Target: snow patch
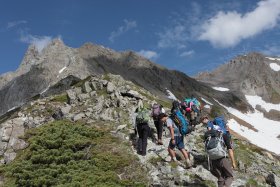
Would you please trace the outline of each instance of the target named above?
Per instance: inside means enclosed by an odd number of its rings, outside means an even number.
[[[39,94],[41,94],[45,93],[50,87],[50,85],[48,85],[48,87]]]
[[[60,74],[68,67],[67,66],[63,67],[63,68],[59,70],[59,74]]]
[[[280,111],[280,104],[278,104],[266,103],[261,97],[257,96],[253,96],[245,95],[246,98],[248,102],[252,107],[256,109],[256,105],[261,105],[261,107],[265,109],[268,112],[273,109],[276,110]]]
[[[178,100],[174,94],[170,91],[167,89],[166,88],[166,93],[168,98],[172,100]]]
[[[280,141],[277,137],[280,133],[280,122],[271,120],[264,117],[263,113],[262,113],[258,111],[257,110],[253,113],[250,112],[245,114],[233,108],[224,106],[220,103],[218,103],[222,106],[230,113],[234,115],[248,123],[252,125],[258,132],[251,130],[250,129],[239,124],[234,120],[233,119],[229,120],[229,128],[248,139],[250,142],[260,147],[280,155],[280,148],[279,150]]]
[[[276,58],[266,57],[267,59],[272,60],[276,60],[280,61],[280,58]]]
[[[220,87],[211,87],[214,89],[220,91],[229,91],[229,89],[228,88]]]
[[[212,103],[207,100],[203,98],[200,99],[202,100],[206,103],[210,105],[214,105]]]
[[[209,109],[212,107],[209,105],[204,105],[204,108]]]
[[[17,108],[18,107],[14,107],[10,108],[7,112],[9,112]]]
[[[270,63],[270,68],[275,71],[280,71],[280,65],[279,65],[276,63]]]

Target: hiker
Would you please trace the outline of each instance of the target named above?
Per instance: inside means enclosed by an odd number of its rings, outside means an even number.
[[[189,119],[191,125],[194,127],[196,126],[198,122],[197,123],[197,118],[200,112],[200,103],[194,96],[193,94],[191,97],[192,98],[187,98],[182,102],[182,106],[184,109],[186,117]]]
[[[232,182],[233,182],[233,171],[229,160],[226,156],[226,148],[224,144],[223,136],[223,132],[221,130],[220,132],[220,127],[215,128],[217,129],[212,128],[212,129],[206,131],[204,136],[205,140],[205,149],[207,153],[208,157],[208,166],[211,171],[210,166],[212,163],[212,171],[213,175],[217,177],[218,181],[217,180],[218,186],[219,187],[230,187]]]
[[[146,109],[141,106],[142,107],[137,108],[136,111],[137,112],[136,121],[137,130],[139,138],[138,139],[138,149],[137,153],[143,156],[147,155],[146,154],[147,148],[147,142],[148,136],[150,132],[149,121],[150,117],[150,113],[149,110]]]
[[[223,136],[223,139],[227,148],[231,162],[233,168],[236,169],[236,164],[234,156],[234,154],[231,142],[231,137],[228,126],[225,124],[227,124],[223,118],[224,117],[219,117],[216,115],[217,117],[214,118],[213,122],[209,120],[210,119],[206,116],[203,116],[201,119],[201,121],[202,123],[207,125],[207,128],[209,131],[213,129],[216,130],[221,131]]]
[[[171,156],[171,161],[176,161],[176,159],[175,148],[179,149],[183,155],[185,159],[186,168],[190,168],[191,166],[191,164],[188,153],[185,149],[184,142],[184,138],[181,134],[178,127],[176,125],[171,118],[166,115],[167,114],[162,113],[161,115],[160,113],[159,119],[160,119],[162,123],[166,123],[168,129],[169,129],[171,137],[168,148],[169,155]]]
[[[159,116],[161,113],[165,113],[165,111],[162,105],[155,103],[152,106],[152,111],[151,115],[154,121],[154,124],[156,128],[157,132],[157,138],[158,136],[157,143],[159,145],[163,145],[162,138],[163,129],[163,125],[161,121],[159,120]]]
[[[207,129],[210,130],[214,129],[215,130],[221,131],[223,134],[223,138],[229,154],[229,156],[231,160],[232,166],[234,169],[236,168],[236,164],[234,156],[234,154],[231,142],[231,137],[228,126],[227,127],[226,123],[222,117],[217,117],[212,121],[211,122],[207,116],[203,116],[201,119],[201,121],[202,123],[207,125]],[[218,123],[220,124],[217,124]]]

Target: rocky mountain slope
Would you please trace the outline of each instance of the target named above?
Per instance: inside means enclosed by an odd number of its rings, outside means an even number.
[[[79,80],[85,78],[90,75],[100,75],[108,73],[118,74],[138,85],[164,98],[164,93],[165,87],[173,91],[179,98],[183,98],[192,94],[203,97],[215,103],[214,97],[228,106],[233,106],[243,111],[248,110],[246,100],[238,98],[233,92],[222,93],[211,88],[206,85],[195,80],[180,72],[169,70],[154,63],[146,59],[131,51],[125,52],[116,52],[102,46],[95,45],[88,43],[76,49],[67,46],[59,39],[55,39],[39,53],[34,46],[30,46],[20,66],[17,71],[4,74],[0,78],[0,98],[3,102],[0,108],[0,115],[15,107],[20,106],[34,97],[41,95],[48,95],[48,90],[57,86],[57,84],[63,84],[67,87]]]
[[[280,73],[272,68],[271,67],[271,63],[280,65],[280,61],[274,58],[266,57],[259,53],[250,53],[246,55],[239,56],[233,59],[228,63],[221,66],[212,72],[200,73],[196,78],[196,80],[204,82],[214,86],[229,88],[241,96],[248,95],[257,95],[263,98],[267,102],[276,104],[280,103]]]
[[[52,184],[52,186],[63,185],[78,185],[77,181],[83,180],[83,184],[98,185],[97,181],[101,181],[103,185],[126,186],[216,186],[216,179],[207,169],[207,162],[202,138],[205,128],[201,124],[197,126],[196,130],[186,137],[186,146],[190,153],[195,167],[186,170],[181,162],[173,163],[168,156],[167,148],[170,135],[165,131],[164,136],[164,145],[160,146],[155,144],[155,129],[152,124],[153,132],[148,142],[148,152],[146,157],[137,155],[135,144],[136,138],[133,130],[135,117],[134,112],[138,105],[142,102],[145,107],[149,107],[154,102],[159,102],[167,107],[171,106],[171,102],[163,101],[158,97],[148,91],[117,75],[106,74],[102,76],[91,76],[78,82],[59,94],[45,97],[28,102],[20,108],[10,112],[1,118],[0,143],[1,165],[0,171],[2,186],[21,186],[27,184],[35,186]],[[235,171],[235,180],[232,186],[269,186],[271,175],[276,179],[275,183],[279,186],[280,162],[277,156],[256,147],[243,140],[233,136],[236,156],[238,163],[238,171]],[[62,135],[69,132],[65,129],[78,133],[80,141],[75,145],[81,147],[78,152],[81,156],[73,156],[79,163],[90,162],[94,167],[86,167],[79,165],[89,172],[84,179],[80,179],[81,175],[69,172],[65,175],[66,170],[58,166],[64,164],[72,170],[75,165],[70,159],[72,154],[58,156],[58,150],[68,146],[63,144],[58,137],[67,138]],[[100,129],[108,135],[105,136],[99,135],[89,144],[84,127],[89,132]],[[111,166],[112,171],[108,165],[108,160],[101,160],[112,153],[112,158],[123,167]],[[121,140],[109,148],[109,143],[104,137],[114,136]],[[110,174],[100,172],[96,167],[107,168]],[[124,152],[130,156],[113,157]],[[212,111],[213,107],[203,110],[204,114]],[[36,177],[36,173],[45,174],[44,178]],[[60,125],[64,133],[58,135]],[[96,151],[103,148],[105,155]],[[98,172],[98,178],[91,175]],[[47,154],[46,158],[41,156],[38,154]],[[66,140],[74,144],[75,140]],[[129,145],[126,149],[120,145]],[[85,124],[82,129],[79,124]],[[58,138],[52,139],[52,134]],[[88,143],[82,144],[83,139]],[[177,159],[180,160],[180,154]],[[54,180],[58,178],[62,180]]]

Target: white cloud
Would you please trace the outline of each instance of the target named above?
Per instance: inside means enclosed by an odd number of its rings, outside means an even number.
[[[142,56],[151,60],[154,60],[158,58],[159,56],[159,54],[157,52],[148,50],[142,50],[138,52],[137,53]]]
[[[137,22],[135,21],[130,21],[125,19],[124,21],[124,25],[120,26],[116,31],[111,32],[110,37],[109,35],[109,40],[112,42],[114,42],[115,38],[116,38],[127,32],[132,29],[136,28],[137,26]]]
[[[189,50],[191,51],[186,51],[181,53],[180,56],[181,57],[187,57],[192,55],[196,52],[193,50]]]
[[[158,46],[160,48],[173,48],[182,49],[186,47],[186,44],[189,38],[186,25],[180,24],[179,24],[174,27],[166,28],[164,32],[160,33],[158,33],[159,37]]]
[[[160,48],[174,48],[178,50],[181,50],[186,48],[188,44],[188,42],[193,40],[196,38],[197,24],[199,22],[200,22],[202,12],[202,8],[199,3],[193,2],[191,4],[190,2],[191,7],[190,9],[186,9],[182,12],[181,13],[177,12],[173,12],[169,19],[170,19],[169,22],[168,26],[164,28],[161,32],[157,33],[156,33],[159,38],[157,45]]]
[[[21,24],[25,24],[28,22],[24,20],[20,20],[18,21],[8,22],[7,27],[5,28],[10,29],[17,26]]]
[[[21,31],[20,41],[24,43],[32,44],[36,47],[39,52],[41,52],[44,48],[45,47],[51,42],[53,38],[49,36],[36,36],[32,35],[22,32]]]
[[[231,47],[236,45],[242,40],[247,38],[252,37],[266,30],[274,28],[277,24],[280,14],[280,0],[263,0],[258,3],[256,8],[252,11],[248,12],[243,15],[235,11],[227,12],[220,11],[213,17],[208,20],[202,24],[201,28],[201,32],[198,38],[200,40],[206,40],[210,42],[213,46],[222,48]]]

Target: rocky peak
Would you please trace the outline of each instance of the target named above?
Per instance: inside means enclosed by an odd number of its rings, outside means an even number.
[[[211,72],[197,74],[199,75],[196,78],[197,80],[211,84],[212,86],[225,87],[235,91],[235,92],[239,92],[240,95],[257,95],[263,97],[264,100],[271,103],[280,103],[280,90],[278,89],[280,86],[280,74],[273,70],[269,65],[270,59],[264,56],[262,53],[253,52],[246,55],[241,55],[229,61],[230,62],[219,67]]]
[[[93,58],[94,58],[102,56],[111,57],[111,58],[115,56],[115,57],[118,56],[118,53],[113,50],[110,49],[100,45],[97,45],[89,42],[87,43],[86,43],[79,48],[78,47],[78,51],[82,58],[88,58],[86,59]]]

